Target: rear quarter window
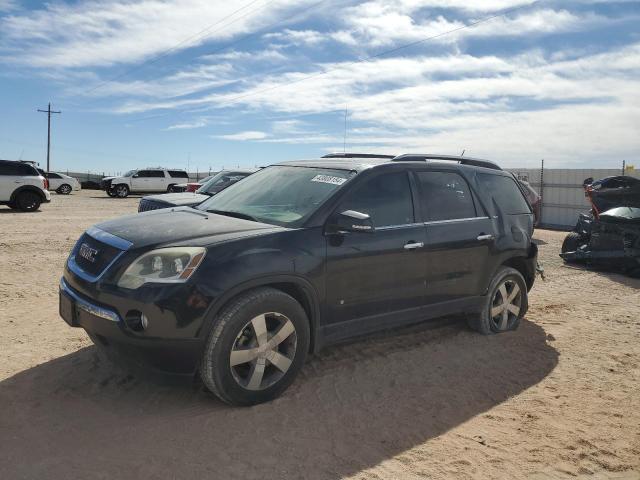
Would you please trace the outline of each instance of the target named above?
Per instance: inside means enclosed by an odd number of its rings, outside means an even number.
[[[189,178],[187,172],[183,171],[181,171],[169,170],[168,172],[171,178],[183,178],[187,179]]]
[[[480,173],[477,176],[480,188],[493,198],[501,210],[508,215],[530,214],[531,210],[527,201],[513,178],[506,176]]]

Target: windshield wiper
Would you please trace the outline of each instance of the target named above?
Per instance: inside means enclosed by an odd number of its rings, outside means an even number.
[[[229,211],[219,210],[211,209],[213,210],[207,210],[207,212],[226,216],[243,219],[252,221],[260,223],[260,221],[254,217],[250,215],[238,212],[233,211]]]

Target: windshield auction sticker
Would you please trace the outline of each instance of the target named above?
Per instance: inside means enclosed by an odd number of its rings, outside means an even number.
[[[337,185],[341,185],[347,181],[347,179],[345,178],[338,177],[334,176],[322,175],[316,175],[315,177],[310,180],[313,182],[317,182],[330,184]]]

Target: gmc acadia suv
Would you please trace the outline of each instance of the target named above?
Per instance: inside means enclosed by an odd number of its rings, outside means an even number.
[[[534,283],[538,247],[532,243],[533,214],[515,178],[489,161],[429,155],[406,155],[394,158],[336,158],[282,163],[263,169],[193,208],[183,207],[141,213],[98,224],[84,233],[69,256],[60,285],[60,314],[71,326],[84,328],[96,344],[161,371],[190,376],[198,374],[211,391],[229,404],[247,405],[268,401],[283,392],[301,369],[307,354],[344,339],[452,314],[465,314],[471,327],[483,334],[495,334],[515,329],[528,309],[527,296]]]

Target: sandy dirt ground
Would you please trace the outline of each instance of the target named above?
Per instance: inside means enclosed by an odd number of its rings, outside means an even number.
[[[517,332],[487,338],[471,332],[458,320],[330,348],[310,360],[292,387],[277,401],[250,408],[230,408],[198,387],[162,385],[132,376],[103,359],[81,329],[71,329],[57,316],[58,281],[68,252],[83,230],[101,220],[135,212],[139,198],[109,199],[101,192],[84,191],[67,197],[57,195],[36,214],[20,214],[0,206],[0,479],[140,478],[167,479],[253,479],[298,478],[310,479],[525,478],[640,478],[640,282],[619,275],[564,266],[557,255],[564,233],[545,231],[536,232],[548,280],[537,283],[530,297],[531,310]]]

